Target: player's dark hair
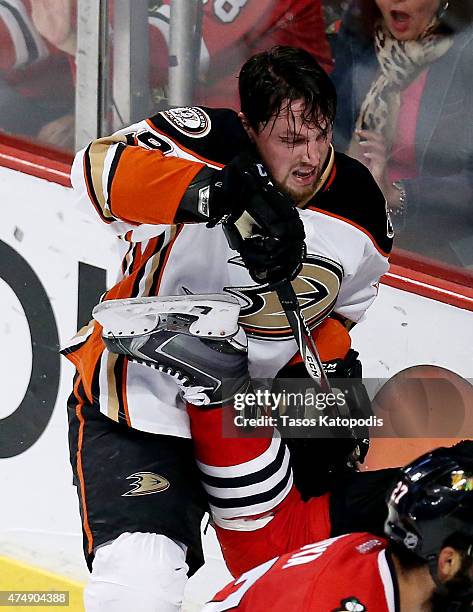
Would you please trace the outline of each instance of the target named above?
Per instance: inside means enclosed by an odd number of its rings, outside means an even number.
[[[420,558],[405,547],[403,543],[394,541],[390,541],[388,546],[390,551],[394,554],[404,569],[409,570],[415,569],[423,566],[427,566],[428,562]],[[442,545],[442,548],[450,546],[462,554],[463,557],[470,556],[473,545],[473,541],[467,539],[461,534],[452,534],[446,539]]]
[[[427,566],[428,562],[420,558],[407,549],[405,547],[402,543],[393,541],[389,541],[389,548],[390,552],[394,554],[401,565],[405,570],[411,570],[416,569],[423,566]]]
[[[325,136],[332,127],[336,111],[336,92],[333,83],[312,55],[303,49],[287,46],[278,46],[255,55],[244,64],[239,75],[239,88],[241,108],[250,125],[257,133],[282,112],[294,101],[303,100],[305,104],[303,119],[304,123],[315,125]]]
[[[449,546],[461,553],[464,558],[469,557],[471,560],[473,557],[473,538],[465,538],[464,534],[459,534],[455,533],[448,537],[444,542],[443,547]]]

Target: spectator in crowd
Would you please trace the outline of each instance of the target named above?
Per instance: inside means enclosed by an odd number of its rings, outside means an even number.
[[[472,181],[473,143],[472,117],[473,101],[472,69],[473,49],[473,2],[466,0],[354,0],[342,24],[336,50],[336,66],[333,76],[339,96],[339,108],[335,130],[335,140],[339,149],[344,150],[367,165],[383,190],[398,233],[397,246],[422,253],[450,264],[468,266],[473,265],[473,185]]]
[[[325,29],[330,41],[331,42],[335,40],[338,33],[343,16],[350,3],[349,0],[323,0],[323,13],[325,24]]]
[[[56,48],[70,55],[75,56],[77,41],[76,26],[75,28],[77,7],[75,0],[36,0],[32,6],[32,18],[36,28],[39,33]]]
[[[201,36],[198,40],[196,51],[200,56],[194,100],[188,103],[217,107],[228,107],[238,110],[237,77],[239,69],[247,58],[257,52],[279,44],[297,46],[309,51],[328,73],[332,68],[332,56],[325,30],[321,1],[295,0],[285,0],[277,2],[273,0],[213,0],[204,4],[202,13]],[[150,52],[150,83],[153,105],[149,112],[157,110],[165,103],[167,95],[170,18],[170,0],[160,2],[150,2],[149,16]],[[75,29],[77,0],[37,0],[34,5],[33,16],[36,29],[52,45],[74,57],[76,49],[76,33]]]
[[[18,135],[33,137],[53,145],[64,146],[73,145],[70,137],[64,138],[64,130],[59,130],[58,122],[69,122],[74,104],[74,91],[69,59],[67,55],[45,39],[35,25],[34,14],[39,15],[44,0],[6,0],[0,4],[0,129]],[[71,133],[68,127],[66,133]]]
[[[246,59],[256,53],[276,45],[288,45],[300,47],[310,52],[328,73],[332,68],[332,56],[325,29],[321,0],[235,0],[231,1],[213,0],[205,3],[203,10],[202,35],[200,42],[200,61],[194,104],[217,107],[228,107],[238,110],[237,77],[239,69]],[[170,0],[164,0],[157,9],[150,11],[151,85],[156,87],[167,82],[167,65],[169,34]]]

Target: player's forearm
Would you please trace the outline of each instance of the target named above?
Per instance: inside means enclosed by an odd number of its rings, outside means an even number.
[[[112,183],[110,194],[110,210],[114,216],[131,223],[160,224],[171,224],[191,221],[181,216],[177,219],[180,204],[193,178],[203,169],[204,164],[189,161],[173,157],[166,157],[155,151],[148,151],[139,147],[127,147],[121,156],[115,177]]]
[[[85,150],[79,152],[73,165],[72,182],[77,192],[87,194],[88,198],[104,221],[108,223],[118,220],[133,225],[145,224],[162,225],[170,225],[176,223],[176,215],[181,201],[195,175],[200,172],[204,164],[164,155],[159,151],[130,145],[125,134],[116,134],[92,142]]]

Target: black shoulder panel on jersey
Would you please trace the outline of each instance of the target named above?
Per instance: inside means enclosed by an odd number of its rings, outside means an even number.
[[[225,165],[231,161],[242,150],[251,146],[250,141],[244,130],[236,112],[229,109],[214,109],[203,107],[181,107],[162,111],[148,120],[156,127],[156,129],[166,134],[176,142],[206,159]]]
[[[384,253],[389,254],[392,248],[393,234],[391,223],[386,211],[386,204],[385,199],[375,180],[368,169],[358,161],[344,154],[335,152],[335,177],[326,189],[320,190],[309,203],[309,205],[344,218],[348,221],[359,226],[372,236],[378,247]]]

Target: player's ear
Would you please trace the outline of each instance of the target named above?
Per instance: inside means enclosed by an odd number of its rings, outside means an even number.
[[[243,127],[245,130],[251,141],[254,143],[255,139],[255,133],[248,120],[246,116],[243,112],[240,111],[238,115]]]
[[[446,546],[439,552],[438,563],[438,576],[442,583],[454,577],[456,573],[461,569],[462,559],[461,553],[451,546]]]

